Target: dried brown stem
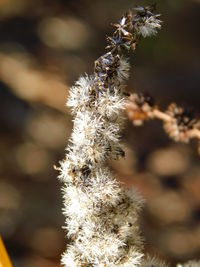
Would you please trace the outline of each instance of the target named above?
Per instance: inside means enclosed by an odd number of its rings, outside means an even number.
[[[153,110],[152,111],[153,118],[154,118],[167,122],[171,122],[173,120],[172,117],[164,112],[160,111],[160,110],[156,108]]]
[[[126,106],[126,112],[128,117],[133,123],[133,124],[138,126],[142,125],[144,121],[148,120],[157,119],[162,121],[165,131],[174,141],[178,141],[182,142],[187,143],[194,138],[200,140],[200,136],[199,121],[189,111],[178,106],[174,103],[170,104],[166,111],[162,111],[158,106],[152,105],[151,98],[147,96],[140,94],[132,94],[129,99]]]

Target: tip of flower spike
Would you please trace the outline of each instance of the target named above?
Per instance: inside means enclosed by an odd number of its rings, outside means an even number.
[[[157,30],[161,28],[162,21],[158,18],[162,15],[158,14],[155,14],[156,6],[155,4],[151,5],[146,7],[138,6],[134,9],[136,12],[136,16],[133,17],[133,21],[132,22],[137,32],[137,34],[143,36],[144,38],[147,37],[152,36],[157,34]]]
[[[149,5],[145,7],[141,6],[138,6],[138,5],[133,9],[139,13],[145,14],[148,13],[152,15],[153,15],[153,14],[156,10],[156,3]]]
[[[118,24],[111,24],[114,26],[115,30],[112,36],[107,37],[108,45],[105,49],[111,50],[111,53],[119,53],[124,48],[129,51],[131,49],[134,51],[136,47],[138,39],[138,36],[148,37],[156,34],[158,30],[161,26],[162,21],[159,19],[160,15],[155,13],[156,6],[155,4],[147,7],[138,6],[131,11],[127,12],[120,20]]]

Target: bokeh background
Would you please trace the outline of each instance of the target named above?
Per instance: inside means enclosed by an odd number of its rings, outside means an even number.
[[[62,207],[61,186],[56,177],[57,173],[53,168],[64,156],[64,152],[72,127],[71,117],[65,105],[68,89],[81,74],[93,72],[93,63],[104,51],[106,34],[112,31],[110,22],[116,22],[125,11],[137,4],[148,4],[150,1],[120,0],[100,0],[96,1],[82,0],[0,0],[0,231],[15,267],[59,267],[60,255],[65,248],[67,241],[63,230],[64,218],[61,212]],[[141,231],[145,239],[145,250],[167,260],[172,264],[194,258],[200,257],[200,159],[198,155],[196,142],[186,145],[173,143],[165,134],[160,122],[149,122],[140,128],[136,128],[129,122],[124,134],[124,143],[127,157],[117,162],[109,163],[125,186],[134,187],[145,197],[146,203],[141,216]],[[128,87],[129,91],[148,92],[154,97],[159,105],[164,108],[172,101],[193,107],[199,114],[200,58],[199,48],[200,38],[200,0],[157,0],[158,11],[162,14],[163,26],[157,37],[142,40],[131,60],[133,66]]]

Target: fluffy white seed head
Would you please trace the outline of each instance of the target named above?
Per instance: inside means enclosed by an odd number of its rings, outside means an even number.
[[[142,35],[144,38],[147,37],[154,35],[158,34],[157,33],[157,30],[161,28],[161,21],[162,20],[158,19],[159,15],[153,15],[155,16],[151,16],[147,18],[145,16],[143,23],[141,23],[138,27],[138,33]]]
[[[81,267],[82,265],[82,263],[76,252],[76,250],[74,246],[68,246],[67,248],[67,252],[62,255],[61,264],[66,267]]]
[[[137,267],[141,266],[141,262],[143,257],[143,254],[139,251],[137,251],[137,248],[132,246],[128,251],[128,253],[127,251],[123,260],[122,258],[122,262],[115,266],[124,267],[133,267],[131,266]]]
[[[71,108],[72,108],[72,113],[74,113],[79,110],[84,110],[88,108],[94,97],[93,93],[94,91],[94,86],[93,88],[94,83],[94,79],[92,76],[88,76],[86,75],[85,77],[81,76],[74,86],[70,88],[68,99],[66,105]]]
[[[115,206],[120,201],[121,195],[121,189],[118,182],[114,178],[111,172],[106,168],[102,166],[99,166],[96,170],[95,177],[94,177],[90,180],[88,190],[90,191],[91,197],[95,199],[96,203],[100,203],[98,204],[104,203],[106,209],[107,206]]]
[[[110,94],[109,90],[107,90],[101,93],[101,97],[98,102],[96,108],[98,108],[99,115],[100,114],[106,116],[112,121],[116,120],[119,115],[125,108],[125,100],[117,87],[114,87],[112,90],[112,94]]]
[[[127,59],[123,57],[121,57],[119,61],[119,67],[117,69],[117,74],[118,80],[121,81],[119,82],[123,84],[124,82],[128,80],[129,76],[130,65]]]
[[[142,260],[141,267],[169,267],[165,262],[161,260],[156,258],[157,257],[152,257],[148,255],[147,256],[143,261]]]

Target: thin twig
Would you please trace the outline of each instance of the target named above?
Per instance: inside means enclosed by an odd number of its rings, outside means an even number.
[[[178,106],[174,103],[170,104],[166,111],[162,111],[157,105],[154,105],[151,97],[147,95],[141,94],[135,94],[130,95],[129,99],[126,105],[126,110],[128,118],[132,121],[134,125],[138,126],[142,125],[145,121],[155,119],[161,120],[163,122],[163,126],[165,131],[174,141],[178,141],[182,142],[187,143],[192,139],[198,139],[200,142],[200,128],[199,130],[200,121],[196,118],[192,112],[188,110]]]

